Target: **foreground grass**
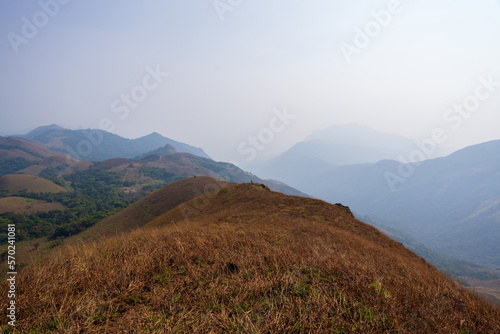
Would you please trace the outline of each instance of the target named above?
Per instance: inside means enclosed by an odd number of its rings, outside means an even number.
[[[220,193],[187,221],[181,218],[182,207],[174,210],[154,223],[155,227],[138,230],[130,234],[82,246],[66,247],[55,257],[27,266],[18,277],[17,322],[16,333],[85,333],[89,332],[112,333],[142,332],[147,333],[386,333],[404,332],[427,333],[497,333],[500,329],[500,311],[447,278],[423,260],[374,229],[357,221],[338,207],[314,200],[290,197],[260,190],[248,185],[230,187]],[[7,295],[7,285],[1,284],[0,294]],[[6,305],[2,299],[1,307],[4,320]],[[12,328],[4,325],[3,332],[9,332]]]

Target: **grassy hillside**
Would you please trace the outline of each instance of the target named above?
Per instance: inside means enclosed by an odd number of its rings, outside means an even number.
[[[128,234],[94,243],[62,249],[58,255],[26,267],[17,277],[18,298],[16,303],[18,319],[16,331],[73,333],[78,332],[212,333],[465,333],[497,333],[500,329],[500,311],[446,277],[425,261],[375,229],[356,220],[346,208],[311,199],[286,196],[252,184],[230,186],[191,200],[160,216],[145,227]],[[0,302],[0,311],[5,318],[6,302],[4,297]],[[7,295],[7,285],[5,281],[0,284],[0,294]]]
[[[40,159],[35,156],[33,156],[33,155],[18,149],[14,149],[8,148],[9,149],[2,148],[4,149],[0,149],[0,159],[5,160],[20,158],[27,161],[31,162],[39,160]]]
[[[18,171],[15,171],[19,174],[23,174],[28,175],[37,176],[48,167],[41,165],[32,165],[28,167]]]
[[[56,152],[49,149],[40,145],[33,143],[23,139],[11,137],[0,138],[0,158],[4,158],[3,153],[11,159],[17,152],[17,156],[25,158],[29,160],[44,160],[42,159],[56,156],[60,158],[66,163],[69,161],[76,161],[76,159],[72,158],[65,154],[60,152]]]
[[[76,164],[77,160],[70,156],[60,152],[52,151],[46,147],[21,139],[12,137],[6,138],[1,137],[0,140],[0,176],[18,173],[33,175],[39,175],[45,168],[50,167],[62,168],[64,166]]]
[[[58,203],[49,203],[44,201],[31,199],[27,198],[17,197],[6,197],[4,198],[0,198],[0,214],[8,212],[27,213],[32,213],[40,211],[63,210],[66,208],[62,204]]]
[[[57,202],[68,208],[63,213],[53,212],[49,215],[41,214],[12,213],[0,214],[0,229],[11,223],[16,223],[19,230],[18,237],[23,240],[44,237],[49,237],[47,246],[43,240],[41,249],[52,246],[54,239],[64,238],[78,234],[136,201],[158,189],[173,182],[196,175],[199,177],[204,175],[233,182],[266,182],[272,189],[294,194],[303,194],[281,183],[264,181],[230,164],[217,162],[185,153],[175,153],[165,156],[151,156],[144,160],[118,158],[106,160],[96,164],[82,161],[64,170],[52,167],[54,163],[62,164],[59,157],[49,158],[39,161],[37,166],[25,167],[24,172],[36,173],[39,178],[31,178],[27,175],[19,175],[7,176],[17,180],[14,184],[6,184],[4,189],[0,188],[0,198],[5,197],[19,196],[18,191],[28,188],[18,180],[41,180],[46,183],[50,182],[69,190],[56,196],[48,193],[40,194],[36,190],[22,194],[23,197],[50,202]],[[105,234],[111,234],[128,226],[136,226],[137,216],[133,223],[127,218],[117,218],[119,223],[107,221],[84,236],[98,235],[106,230]],[[139,213],[144,225],[151,216],[147,208],[142,208]],[[193,193],[183,200],[187,200],[197,195]],[[182,202],[173,202],[174,207]],[[6,208],[11,212],[16,210]]]
[[[23,191],[37,193],[52,193],[65,192],[66,190],[62,187],[48,180],[34,176],[28,175],[7,175],[0,178],[0,190],[6,190],[13,193]]]
[[[145,225],[157,217],[174,208],[180,204],[209,191],[220,189],[230,184],[229,182],[222,181],[207,177],[194,177],[172,183],[151,194],[131,205],[122,211],[108,218],[97,224],[82,234],[82,237],[93,236],[108,236],[131,231],[141,227]]]
[[[82,171],[92,166],[92,162],[84,161],[68,163],[63,157],[55,157],[57,156],[47,158],[41,161],[36,165],[32,165],[28,167],[21,170],[15,171],[19,174],[23,174],[36,176],[43,175],[43,171],[52,170],[58,171],[55,174],[66,175],[79,171]],[[55,170],[52,166],[56,166]]]
[[[487,299],[490,300],[500,306],[500,279],[494,280],[486,280],[488,281],[483,280],[475,279],[468,277],[464,279],[466,284],[471,287]],[[497,274],[500,270],[496,270]]]
[[[105,169],[91,168],[78,172],[58,177],[54,169],[49,167],[37,177],[26,175],[12,175],[0,178],[0,183],[5,180],[6,188],[0,187],[0,198],[21,197],[57,204],[66,208],[65,210],[46,211],[21,213],[14,208],[5,208],[6,213],[0,213],[0,229],[5,230],[8,224],[16,224],[17,236],[17,241],[45,237],[51,239],[64,238],[78,233],[84,230],[121,210],[130,204],[124,197],[120,190],[123,185],[120,176]],[[26,184],[36,181],[35,186],[31,185],[31,193]],[[5,234],[0,236],[0,243],[6,241]],[[51,189],[64,191],[58,192],[43,192]],[[29,192],[22,192],[26,188]],[[11,183],[13,180],[18,182]]]

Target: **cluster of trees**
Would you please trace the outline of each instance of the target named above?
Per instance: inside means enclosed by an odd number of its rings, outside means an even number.
[[[16,173],[17,172],[30,166],[38,164],[37,162],[30,161],[24,158],[20,157],[15,157],[17,158],[7,159],[0,159],[0,177],[3,176]]]
[[[57,202],[63,204],[68,209],[27,214],[13,213],[0,214],[0,228],[5,229],[8,224],[15,223],[17,228],[17,236],[18,240],[38,238],[48,236],[51,240],[60,237],[67,237],[79,233],[107,217],[121,210],[131,203],[124,198],[120,188],[124,185],[118,173],[102,168],[91,168],[86,170],[59,178],[55,175],[50,174],[54,171],[49,170],[45,176],[51,179],[56,178],[61,185],[71,184],[72,191],[65,193],[29,193],[25,192],[13,194],[1,193],[1,197],[15,195],[50,202]]]
[[[176,180],[177,179],[176,174],[164,168],[151,167],[145,166],[141,166],[138,170],[141,174],[147,177],[149,177],[155,180],[162,180],[166,183],[170,183]]]
[[[38,176],[45,179],[49,180],[56,184],[61,186],[64,187],[66,186],[66,183],[64,179],[59,177],[58,174],[63,170],[56,170],[56,169],[52,167],[48,167],[43,170]]]
[[[69,190],[68,192],[58,193],[33,193],[23,192],[11,193],[5,190],[0,190],[0,197],[17,196],[49,202],[57,202],[65,206],[66,210],[55,210],[47,212],[39,212],[27,214],[17,213],[10,213],[0,214],[0,229],[5,230],[8,224],[15,223],[17,228],[17,239],[21,240],[45,237],[52,239],[70,236],[81,232],[109,216],[123,209],[136,199],[128,199],[120,189],[136,184],[136,181],[124,180],[123,173],[112,171],[110,167],[94,167],[67,175],[61,176],[60,171],[50,167],[42,171],[38,176],[49,180]],[[152,192],[165,185],[186,177],[186,173],[179,175],[164,168],[143,166],[138,168],[139,174],[160,182],[156,182],[142,187],[142,195]],[[17,164],[11,161],[11,169],[19,169],[20,164],[26,164],[21,157]],[[6,243],[6,238],[1,236],[0,243]]]

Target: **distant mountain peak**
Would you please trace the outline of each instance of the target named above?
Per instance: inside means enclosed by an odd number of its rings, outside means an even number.
[[[147,137],[163,137],[160,133],[156,132],[154,132],[150,133],[151,134],[144,136]]]
[[[168,139],[168,138],[164,136],[157,132],[153,132],[149,134],[141,137],[137,138],[137,140],[147,140],[156,141],[160,140]]]
[[[52,125],[40,126],[38,127],[29,132],[27,135],[38,133],[43,132],[41,131],[65,130],[64,128],[60,126],[55,124],[50,124]]]
[[[172,146],[173,145],[167,144],[166,145],[157,149],[153,151],[148,152],[144,154],[138,158],[139,160],[144,159],[151,156],[164,156],[177,153],[179,152]]]
[[[52,124],[50,125],[44,126],[40,126],[31,131],[31,132],[39,130],[64,130],[64,128],[56,124]]]

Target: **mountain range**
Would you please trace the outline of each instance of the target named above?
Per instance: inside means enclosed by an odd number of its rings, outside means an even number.
[[[112,158],[93,163],[86,161],[80,161],[68,154],[51,150],[37,143],[37,141],[31,142],[24,139],[12,137],[1,137],[0,142],[0,177],[11,174],[24,174],[37,176],[48,170],[56,170],[61,176],[84,171],[90,168],[105,168],[113,172],[120,174],[123,181],[136,184],[126,191],[130,193],[151,185],[150,181],[144,181],[142,174],[147,170],[153,175],[153,183],[164,182],[192,176],[203,175],[234,182],[251,182],[264,183],[274,190],[281,191],[288,194],[307,196],[307,195],[278,181],[272,180],[264,180],[229,163],[216,162],[209,158],[178,151],[174,146],[168,143],[151,151],[138,151],[139,155],[135,158]],[[61,129],[49,130],[51,137]],[[162,171],[158,173],[154,176],[154,171]],[[107,142],[106,146],[113,144]]]
[[[233,165],[183,152],[178,152],[170,143],[148,152],[140,151],[140,155],[135,158],[115,158],[94,162],[78,160],[68,154],[51,150],[34,142],[19,138],[3,137],[0,140],[0,226],[7,228],[8,224],[16,223],[18,240],[28,240],[38,238],[58,239],[78,234],[163,186],[182,179],[209,176],[222,181],[239,182],[254,182],[258,184],[264,184],[270,188],[287,194],[303,196],[307,195],[278,181],[264,180]]]
[[[383,133],[356,123],[340,126],[334,126],[321,130],[316,131],[304,140],[296,144],[288,150],[264,163],[247,167],[251,171],[266,178],[277,179],[299,188],[305,189],[309,185],[314,188],[314,182],[310,179],[316,175],[320,175],[331,170],[336,166],[349,165],[364,163],[373,163],[386,159],[398,160],[418,148],[421,141],[409,139],[399,135]],[[427,159],[444,156],[452,152],[450,148],[440,146],[435,148],[433,152],[424,157]]]
[[[211,159],[201,148],[194,147],[165,137],[155,132],[143,137],[136,139],[129,139],[101,130],[96,129],[76,130],[65,129],[56,125],[39,127],[24,135],[17,136],[55,151],[67,153],[79,160],[96,161],[101,161],[113,158],[134,158],[148,152],[168,144],[175,148],[178,152],[190,153],[202,157]]]

